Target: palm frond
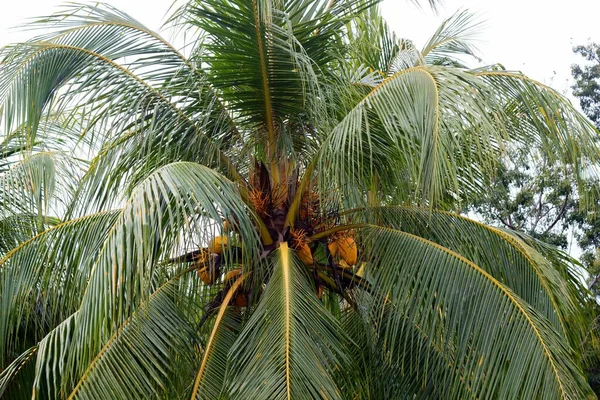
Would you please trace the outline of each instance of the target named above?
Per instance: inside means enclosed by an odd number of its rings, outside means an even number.
[[[0,327],[0,365],[4,366],[12,360],[6,358],[7,354],[24,349],[36,343],[49,331],[70,315],[78,308],[90,275],[91,268],[111,228],[117,220],[120,211],[112,211],[84,217],[78,220],[71,220],[48,229],[20,244],[5,255],[0,262],[0,281],[2,288],[0,295],[1,322]]]
[[[498,143],[502,141],[504,133],[495,115],[490,114],[490,110],[498,108],[489,97],[489,89],[473,75],[457,70],[431,66],[420,66],[398,72],[370,92],[331,132],[322,151],[321,169],[327,174],[323,181],[334,179],[342,187],[346,187],[349,181],[368,188],[376,175],[386,177],[384,193],[406,201],[410,192],[412,198],[434,205],[450,195],[461,198],[479,190],[496,163]]]
[[[169,282],[152,294],[112,336],[90,364],[67,399],[162,398],[171,392],[178,393],[189,384],[189,376],[181,371],[190,370],[196,357],[193,345],[195,334],[189,322],[185,320],[172,298],[176,296],[173,280]]]
[[[234,344],[240,331],[240,325],[236,315],[236,311],[232,311],[230,306],[232,301],[240,288],[246,276],[239,277],[231,286],[222,302],[205,346],[203,350],[202,361],[195,378],[194,385],[192,390],[191,399],[215,399],[221,397],[225,388],[225,377],[228,365],[228,354],[230,349]]]
[[[27,369],[27,364],[30,363],[38,349],[37,346],[33,346],[25,351],[11,362],[12,363],[4,368],[0,374],[0,397],[6,395],[11,398],[29,398],[31,386],[27,384],[27,379],[14,379],[25,369]],[[25,392],[27,396],[21,396],[17,395],[16,391]],[[20,386],[20,388],[15,388],[15,386]]]
[[[475,15],[467,10],[457,12],[449,18],[443,21],[421,51],[426,63],[430,65],[450,65],[461,68],[465,67],[463,58],[467,57],[479,60],[474,42],[481,27],[481,23],[476,21]]]
[[[70,355],[69,362],[79,367],[89,362],[111,336],[114,326],[127,319],[161,282],[155,279],[157,273],[166,268],[172,268],[172,273],[183,270],[181,265],[163,265],[159,263],[174,256],[204,247],[215,236],[219,234],[222,219],[231,221],[244,246],[241,264],[251,266],[257,262],[261,249],[253,221],[234,184],[211,169],[193,163],[175,163],[163,167],[150,176],[135,189],[112,230],[95,262],[81,305],[74,340],[74,350]],[[232,237],[230,245],[225,247],[222,256],[226,261],[236,258],[236,247]],[[256,273],[261,274],[257,267]]]
[[[383,228],[370,228],[367,234],[370,245],[373,281],[381,294],[374,312],[374,323],[381,323],[381,332],[384,337],[388,354],[395,359],[401,359],[406,348],[411,348],[412,330],[404,328],[407,323],[419,327],[442,352],[460,373],[460,380],[449,376],[439,382],[447,387],[439,387],[440,393],[451,392],[454,386],[467,385],[477,398],[590,398],[591,394],[579,367],[573,360],[573,351],[553,326],[547,320],[512,291],[478,266],[455,252],[420,237],[396,230]],[[383,309],[393,307],[393,312],[390,320],[381,319]],[[425,364],[433,367],[434,363]]]
[[[230,352],[231,372],[228,378],[232,398],[239,399],[257,398],[280,399],[305,398],[320,398],[341,399],[341,393],[331,374],[335,366],[343,364],[345,351],[343,347],[345,341],[338,323],[329,313],[318,300],[298,262],[287,245],[282,244],[274,256],[273,274],[257,308],[243,330]]]
[[[555,329],[571,339],[571,344],[576,347],[580,334],[571,326],[567,326],[568,321],[579,320],[583,318],[577,293],[581,289],[577,280],[564,274],[565,263],[553,263],[526,243],[499,229],[485,225],[457,214],[413,207],[394,206],[368,209],[362,212],[366,221],[389,227],[427,239],[461,255],[478,266],[504,285],[508,287],[553,324]]]

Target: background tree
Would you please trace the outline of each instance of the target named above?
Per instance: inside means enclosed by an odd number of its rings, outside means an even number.
[[[41,37],[3,49],[0,101],[4,127],[26,126],[26,144],[45,136],[45,115],[78,116],[92,160],[75,190],[64,194],[61,222],[16,246],[0,260],[0,393],[11,398],[187,398],[198,399],[413,398],[593,398],[582,371],[580,348],[586,323],[579,284],[562,253],[526,235],[496,229],[446,211],[486,190],[500,154],[516,143],[535,143],[581,179],[582,160],[597,162],[600,157],[596,130],[561,95],[529,78],[496,65],[472,70],[462,60],[472,54],[472,17],[464,11],[446,20],[421,50],[391,33],[372,1],[193,0],[174,13],[171,24],[194,41],[183,53],[134,19],[108,6],[72,5],[39,22]]]

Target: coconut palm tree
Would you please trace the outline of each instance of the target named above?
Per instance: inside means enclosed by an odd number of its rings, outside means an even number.
[[[581,309],[584,299],[568,256],[528,238],[483,225],[451,211],[487,187],[499,157],[517,143],[539,147],[556,161],[579,173],[574,179],[591,174],[599,156],[596,131],[562,96],[540,83],[497,65],[469,70],[474,22],[468,13],[459,13],[442,24],[422,50],[392,34],[371,0],[197,0],[176,9],[169,21],[182,51],[134,19],[106,5],[72,5],[31,25],[45,29],[39,37],[4,49],[0,91],[4,127],[27,126],[23,135],[31,142],[44,135],[45,114],[78,116],[81,137],[94,156],[76,191],[64,193],[61,222],[16,246],[0,260],[0,393],[8,398],[129,399],[137,398],[248,399],[544,398],[582,399],[593,396],[582,373],[579,346],[586,319]]]

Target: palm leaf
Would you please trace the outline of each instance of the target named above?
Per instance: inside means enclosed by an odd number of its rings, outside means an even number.
[[[335,366],[343,363],[345,351],[343,347],[345,340],[337,322],[317,299],[314,289],[309,286],[305,275],[290,249],[283,243],[274,257],[274,271],[259,304],[230,352],[231,370],[228,380],[232,398],[279,399],[304,398],[323,398],[336,399],[341,398],[341,392],[331,375]]]
[[[212,330],[203,351],[202,361],[195,379],[194,385],[190,399],[215,399],[220,398],[223,392],[228,362],[228,353],[230,349],[234,344],[240,329],[239,322],[237,320],[235,311],[231,311],[230,304],[235,294],[242,284],[245,276],[239,277],[229,289],[219,308],[219,311],[214,321]]]
[[[2,285],[0,304],[2,321],[0,325],[0,365],[6,365],[8,351],[30,346],[38,340],[76,310],[90,275],[91,267],[110,229],[116,221],[119,212],[103,212],[103,213],[69,221],[51,228],[24,242],[9,252],[0,262],[0,281]],[[73,240],[73,235],[77,235],[78,240]]]
[[[411,329],[404,328],[407,323],[419,327],[448,358],[460,373],[461,378],[457,380],[449,376],[443,381],[448,388],[438,388],[442,392],[458,385],[467,385],[477,398],[592,398],[580,368],[573,361],[573,351],[550,323],[511,290],[471,261],[446,248],[422,238],[393,229],[371,228],[366,233],[372,246],[373,281],[381,294],[376,310],[388,307],[388,299],[396,314],[388,320],[381,320],[382,311],[374,311],[374,319],[382,323],[381,328],[390,357],[403,358],[404,347],[410,348]],[[428,363],[431,368],[435,363]]]
[[[566,337],[570,338],[573,346],[577,345],[579,333],[566,325],[568,321],[582,318],[578,297],[573,293],[577,291],[578,284],[576,280],[562,273],[565,268],[565,263],[551,263],[541,254],[524,242],[503,231],[456,214],[411,207],[380,207],[366,210],[362,213],[366,221],[400,230],[426,239],[439,244],[450,250],[459,254],[480,267],[497,280],[508,287],[546,318]]]
[[[195,358],[193,343],[195,335],[188,321],[184,319],[172,298],[177,295],[172,281],[170,281],[151,295],[113,335],[89,365],[68,398],[73,399],[160,398],[171,392],[176,393],[181,391],[181,386],[189,384],[189,377],[181,371],[190,370]]]

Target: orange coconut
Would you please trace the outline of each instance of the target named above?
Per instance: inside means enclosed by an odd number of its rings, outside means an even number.
[[[358,251],[356,243],[352,237],[343,237],[336,240],[338,254],[347,264],[351,266],[356,264],[357,260]]]
[[[213,272],[212,275],[209,269],[209,267],[204,267],[202,268],[201,268],[196,271],[198,276],[205,284],[209,285],[214,283],[216,279],[217,274]]]
[[[338,251],[338,246],[336,241],[334,241],[328,244],[328,246],[329,253],[330,253],[332,257],[335,257],[337,255]]]
[[[212,239],[209,243],[208,248],[209,252],[218,254],[222,254],[223,252],[223,248],[227,245],[228,241],[228,237],[224,235],[220,235]]]
[[[308,244],[305,243],[297,247],[297,254],[298,256],[304,264],[308,265],[312,265],[314,262],[311,251],[308,245]]]

